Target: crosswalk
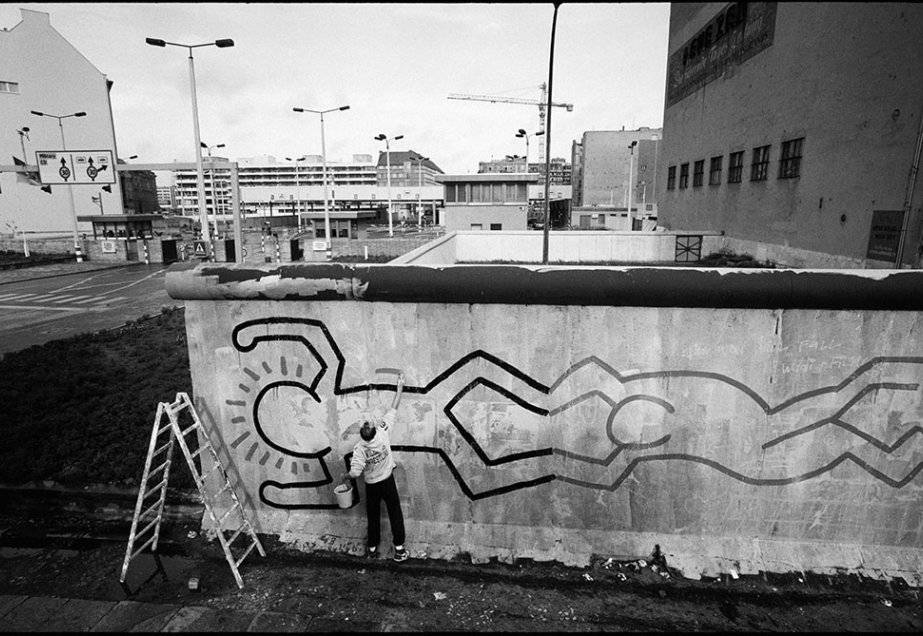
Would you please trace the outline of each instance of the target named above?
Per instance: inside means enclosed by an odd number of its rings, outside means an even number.
[[[68,308],[87,309],[104,308],[127,298],[126,296],[109,296],[93,294],[51,292],[49,293],[0,293],[0,307],[64,309]]]

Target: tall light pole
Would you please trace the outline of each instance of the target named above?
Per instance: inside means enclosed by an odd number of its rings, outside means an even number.
[[[628,147],[630,151],[629,172],[626,193],[628,218],[630,226],[629,229],[633,229],[633,218],[631,209],[632,201],[633,158],[633,151],[638,142],[634,139]]]
[[[430,159],[426,157],[419,156],[415,159],[418,163],[418,174],[419,178],[418,185],[418,196],[417,194],[418,202],[417,206],[418,214],[418,226],[422,227],[422,209],[421,200],[423,180],[422,169],[423,162]]]
[[[74,229],[74,242],[76,261],[83,262],[82,252],[79,240],[78,224],[73,193],[73,185],[68,183],[69,200]],[[59,116],[49,114],[34,110],[30,112],[37,116],[44,116],[58,119],[61,138],[62,150],[66,150],[66,145],[62,119],[70,117],[82,117],[86,116],[86,112],[77,112],[69,115]]]
[[[302,156],[302,157],[295,159],[286,156],[286,161],[295,162],[296,192],[297,201],[296,206],[296,212],[298,216],[298,231],[300,232],[302,228],[300,205],[301,207],[301,193],[299,175],[299,167],[298,163],[306,160],[307,156]]]
[[[560,3],[555,1],[550,44],[549,65],[549,77],[547,85],[547,102],[546,151],[544,201],[543,253],[543,264],[548,264],[550,214],[549,196],[550,184],[550,162],[551,152],[550,147],[551,127],[554,48],[557,16]]]
[[[375,137],[376,140],[385,141],[386,145],[387,184],[388,198],[388,211],[389,237],[393,237],[392,203],[391,192],[391,174],[390,159],[389,138],[384,134],[380,134]],[[402,139],[404,135],[399,135],[392,138],[396,141]]]
[[[526,150],[525,159],[526,167],[525,172],[528,173],[529,171],[529,139],[530,135],[523,129],[519,129],[515,136],[520,138],[524,138],[526,143]],[[535,137],[543,135],[545,131],[539,131],[530,136],[535,136]]]
[[[153,46],[163,47],[170,45],[187,48],[189,53],[188,62],[191,91],[197,173],[197,193],[201,230],[201,237],[206,244],[210,259],[214,260],[214,254],[210,238],[208,217],[205,202],[205,194],[204,177],[202,161],[201,146],[193,56],[191,49],[208,46],[216,46],[220,48],[233,47],[234,43],[232,39],[220,39],[213,42],[192,45],[168,42],[161,39],[145,38],[146,43]]]
[[[329,261],[332,257],[332,252],[330,234],[331,234],[328,202],[326,159],[325,146],[324,119],[324,114],[331,112],[348,110],[350,108],[347,104],[346,106],[319,111],[297,107],[292,108],[296,112],[308,112],[320,115],[322,154],[322,176],[324,195],[325,240],[326,244],[326,256]]]

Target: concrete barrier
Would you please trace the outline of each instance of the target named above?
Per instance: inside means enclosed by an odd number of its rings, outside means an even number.
[[[873,271],[491,266],[318,265],[206,267],[166,275],[169,295],[184,301],[195,402],[246,506],[255,512],[259,529],[302,547],[361,552],[366,538],[364,505],[341,511],[333,494],[366,413],[392,399],[395,381],[375,370],[400,368],[408,379],[392,438],[411,554],[442,558],[468,552],[475,560],[529,558],[584,565],[594,556],[647,556],[656,542],[687,577],[723,572],[852,571],[923,585],[923,425],[923,271]]]

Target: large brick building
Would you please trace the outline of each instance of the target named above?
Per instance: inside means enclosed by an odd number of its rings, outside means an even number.
[[[911,198],[913,165],[918,162],[923,102],[923,5],[898,3],[750,3],[675,3],[671,10],[662,156],[658,178],[659,223],[670,229],[725,231],[731,248],[794,266],[893,267],[903,224],[907,230],[903,263],[916,262],[921,222],[922,187]]]

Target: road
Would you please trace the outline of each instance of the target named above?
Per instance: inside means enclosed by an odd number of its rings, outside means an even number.
[[[145,314],[157,314],[163,306],[182,306],[182,302],[169,298],[164,287],[164,278],[167,267],[159,265],[134,265],[91,272],[63,273],[50,277],[0,284],[0,355],[74,335],[116,327]]]

